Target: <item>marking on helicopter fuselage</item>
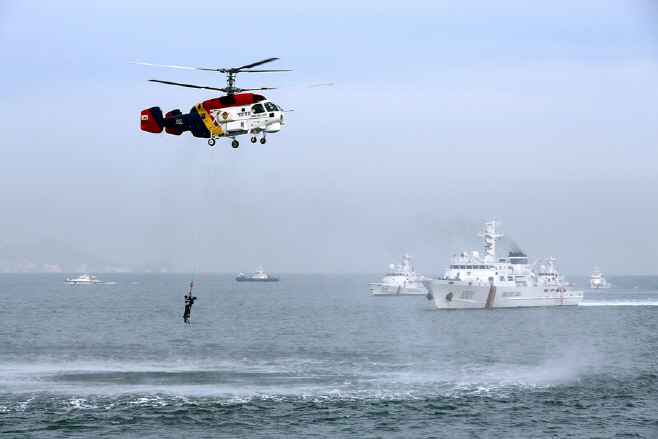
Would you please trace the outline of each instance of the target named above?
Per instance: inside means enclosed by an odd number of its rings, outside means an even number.
[[[196,105],[196,109],[205,125],[211,135],[223,135],[224,132],[215,121],[211,114],[207,112],[204,105],[201,103]]]

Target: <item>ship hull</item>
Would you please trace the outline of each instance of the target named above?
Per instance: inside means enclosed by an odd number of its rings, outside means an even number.
[[[437,309],[515,308],[520,307],[563,306],[577,306],[583,298],[583,292],[560,287],[544,285],[538,286],[517,286],[511,283],[506,284],[492,285],[484,282],[475,284],[471,282],[450,281],[441,279],[422,281],[433,297]]]
[[[369,286],[374,295],[385,295],[389,296],[400,295],[427,295],[427,290],[423,287],[403,287],[400,285],[393,285],[377,283],[368,283]]]
[[[104,283],[101,281],[97,282],[87,281],[64,281],[65,284],[76,284],[85,285],[90,284],[88,285],[95,284],[100,284]]]
[[[240,277],[236,278],[236,281],[241,282],[279,282],[279,278],[256,279],[252,278],[238,278]]]

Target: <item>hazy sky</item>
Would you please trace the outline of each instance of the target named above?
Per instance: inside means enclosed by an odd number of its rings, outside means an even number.
[[[606,274],[658,274],[658,3],[651,1],[359,1],[174,1],[52,2],[11,0],[0,3],[0,245],[33,244],[50,237],[128,267],[170,262],[177,271],[192,272],[200,230],[197,272],[250,272],[262,262],[267,272],[381,272],[408,250],[419,273],[429,276],[442,274],[453,252],[483,249],[479,232],[490,219],[501,221],[507,244],[514,242],[533,259],[555,256],[563,273],[586,274],[596,265]],[[224,87],[226,78],[220,73],[131,65],[128,61],[212,68],[235,67],[271,57],[281,58],[266,67],[293,70],[287,73],[238,74],[238,87],[273,87],[335,82],[329,87],[269,91],[266,96],[287,110],[285,127],[265,144],[251,144],[245,135],[236,151],[222,138],[212,150],[202,138],[151,134],[139,130],[139,111],[152,106],[187,111],[198,102],[218,96],[213,92],[149,83],[151,79]],[[210,183],[202,228],[201,215],[208,174]]]

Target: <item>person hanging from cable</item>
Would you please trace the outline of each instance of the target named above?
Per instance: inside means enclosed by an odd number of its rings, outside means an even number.
[[[185,295],[185,306],[183,318],[184,318],[184,323],[190,323],[189,320],[189,318],[191,310],[190,300],[188,297],[188,295]]]
[[[185,295],[185,307],[184,314],[183,319],[184,317],[184,323],[190,324],[189,318],[191,312],[191,308],[194,302],[197,298],[192,296],[192,289],[195,283],[191,282],[190,285],[190,293],[189,295]]]

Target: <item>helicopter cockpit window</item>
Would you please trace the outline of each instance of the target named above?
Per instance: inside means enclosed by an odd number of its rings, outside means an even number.
[[[276,105],[270,102],[266,102],[265,105],[266,109],[271,112],[272,111],[278,111],[278,109]]]
[[[264,109],[262,104],[256,104],[252,106],[252,113],[255,114],[265,113],[265,109]]]

